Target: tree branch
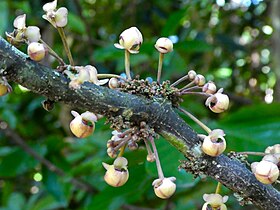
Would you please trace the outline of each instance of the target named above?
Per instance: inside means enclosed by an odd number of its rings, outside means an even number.
[[[73,90],[68,87],[69,79],[56,71],[32,61],[25,55],[1,38],[0,41],[0,76],[5,76],[9,81],[13,81],[29,89],[54,101],[59,101],[70,105],[74,108],[82,109],[102,114],[106,116],[120,116],[136,124],[142,121],[146,122],[152,127],[178,150],[188,157],[190,153],[194,158],[193,166],[192,170],[196,173],[203,173],[215,179],[233,191],[236,192],[246,200],[250,201],[257,206],[263,209],[275,210],[279,209],[280,203],[280,193],[270,185],[265,185],[256,180],[255,176],[241,163],[224,155],[214,158],[204,155],[200,149],[200,140],[195,132],[178,115],[175,111],[170,102],[161,98],[156,98],[149,100],[142,96],[126,93],[95,85],[87,82],[82,85],[80,89]]]

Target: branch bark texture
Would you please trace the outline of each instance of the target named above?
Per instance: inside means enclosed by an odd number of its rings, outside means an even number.
[[[201,141],[196,134],[175,111],[170,102],[161,98],[155,98],[151,100],[139,95],[133,95],[104,87],[85,82],[80,89],[73,90],[68,87],[69,80],[65,75],[61,74],[54,70],[32,61],[24,54],[9,44],[2,38],[0,38],[0,76],[5,76],[8,80],[19,84],[38,94],[57,102],[62,102],[70,105],[74,108],[82,109],[102,114],[106,116],[122,116],[132,122],[138,123],[144,120],[178,150],[187,156],[191,153],[195,158],[194,168],[197,172],[202,173],[215,179],[224,185],[261,209],[274,210],[278,210],[280,206],[280,193],[270,185],[264,185],[256,180],[255,176],[241,163],[224,155],[214,158],[202,154],[199,145]]]

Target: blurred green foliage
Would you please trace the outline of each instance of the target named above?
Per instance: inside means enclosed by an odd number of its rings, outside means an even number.
[[[195,97],[187,97],[182,105],[201,119],[212,128],[223,128],[227,134],[228,150],[243,151],[263,151],[266,146],[279,143],[280,135],[279,131],[280,119],[279,104],[275,103],[269,105],[264,103],[265,95],[271,103],[271,91],[275,83],[275,74],[270,66],[270,24],[269,13],[270,1],[252,1],[250,6],[227,3],[221,5],[223,1],[200,0],[186,1],[110,0],[59,0],[59,5],[69,8],[69,22],[66,30],[76,65],[93,64],[102,73],[110,72],[119,74],[124,71],[123,52],[113,47],[113,43],[118,42],[118,35],[125,29],[131,26],[137,26],[145,38],[139,54],[131,56],[133,72],[144,78],[148,76],[155,78],[158,55],[153,46],[159,36],[168,36],[174,40],[174,51],[165,57],[163,78],[174,81],[192,69],[205,75],[208,80],[214,80],[219,87],[223,87],[231,98],[231,109],[226,113],[216,116],[205,108],[203,99]],[[41,102],[45,99],[29,92],[17,84],[13,84],[14,93],[0,98],[0,118],[8,123],[24,140],[32,149],[64,171],[67,176],[58,176],[17,146],[13,140],[0,133],[0,210],[40,210],[63,209],[136,209],[141,207],[149,209],[200,209],[203,203],[202,194],[215,191],[215,181],[208,179],[195,179],[184,171],[177,171],[178,160],[185,158],[163,139],[156,140],[165,176],[177,176],[177,192],[169,201],[160,200],[154,195],[151,183],[157,176],[155,164],[146,162],[146,151],[141,148],[135,152],[126,152],[124,156],[129,159],[130,178],[127,184],[119,188],[112,188],[103,181],[104,171],[101,162],[113,163],[106,155],[106,142],[110,137],[109,125],[104,125],[105,120],[101,120],[97,123],[94,135],[86,139],[76,140],[69,132],[70,108],[58,103],[53,111],[47,112],[42,109]],[[65,57],[61,41],[54,28],[40,17],[43,13],[41,6],[48,1],[14,0],[1,0],[0,5],[0,35],[13,30],[13,20],[18,14],[27,13],[27,25],[36,25],[40,27],[44,39],[59,54]],[[74,177],[84,181],[94,188],[94,193],[88,193],[75,187],[69,180]],[[223,194],[231,195],[228,204],[229,209],[256,209],[252,207],[241,207],[229,190],[223,188]],[[201,129],[186,117],[182,115],[193,128],[202,133]],[[44,64],[55,67],[57,62],[47,58]],[[245,3],[251,1],[239,1]]]

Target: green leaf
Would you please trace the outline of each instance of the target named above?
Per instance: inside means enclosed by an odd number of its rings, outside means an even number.
[[[156,143],[157,149],[159,156],[164,175],[167,177],[175,176],[177,180],[176,183],[179,184],[184,184],[188,183],[193,182],[193,177],[191,174],[187,174],[185,171],[181,170],[179,172],[178,168],[179,164],[179,160],[182,160],[186,158],[178,151],[165,140],[163,138],[159,138],[161,139],[155,141]],[[146,169],[148,173],[149,174],[156,178],[158,175],[155,162],[149,163],[151,162],[146,161]]]
[[[85,34],[86,32],[86,28],[85,24],[81,18],[73,13],[69,12],[68,15],[68,24],[69,30],[80,34]]]
[[[176,30],[180,27],[181,23],[187,12],[188,11],[184,8],[176,12],[171,13],[171,14],[167,20],[164,26],[164,27],[161,32],[161,36],[167,36],[176,34]]]
[[[6,29],[7,29],[8,17],[8,10],[9,12],[8,6],[6,1],[4,0],[5,1],[1,1],[0,4],[0,21],[1,19],[0,24],[0,35],[3,36]]]
[[[51,195],[53,195],[56,201],[63,206],[65,206],[67,205],[67,201],[63,191],[63,186],[58,180],[58,178],[56,174],[52,172],[45,168],[44,167],[43,174],[43,183],[44,183],[46,188]]]
[[[13,193],[12,193],[9,198],[8,205],[8,209],[11,210],[18,210],[23,208],[21,207],[23,207],[25,203],[25,199],[23,195],[20,193],[15,193],[17,192]]]
[[[261,104],[243,108],[236,112],[237,113],[230,114],[225,118],[217,123],[215,126],[224,130],[226,135],[228,146],[231,150],[242,151],[263,151],[268,146],[273,145],[279,143],[280,135],[279,129],[280,127],[280,104],[278,103],[268,105],[266,104]]]
[[[211,45],[204,41],[198,40],[192,40],[190,41],[184,41],[177,44],[173,47],[178,51],[184,53],[193,53],[208,52],[212,50],[214,48]]]
[[[38,161],[36,160],[24,151],[19,148],[16,148],[15,150],[2,158],[0,166],[0,176],[7,177],[11,177],[22,174],[29,170],[33,168],[37,165]],[[46,152],[45,147],[37,147],[36,148],[32,148],[38,151],[37,152],[43,155]]]

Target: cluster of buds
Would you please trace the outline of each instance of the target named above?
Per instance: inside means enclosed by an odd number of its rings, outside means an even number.
[[[141,121],[140,125],[140,129],[136,126],[125,131],[124,132],[120,132],[116,130],[113,131],[111,139],[107,141],[107,153],[109,157],[114,158],[117,156],[117,152],[123,147],[127,145],[128,149],[132,151],[137,150],[138,148],[138,142],[146,138],[149,134],[149,128],[146,127],[146,123]]]
[[[180,95],[195,94],[202,95],[207,97],[205,104],[212,112],[217,113],[221,113],[227,110],[229,106],[229,98],[225,93],[224,95],[223,90],[222,88],[217,91],[217,88],[214,82],[210,81],[206,83],[206,80],[204,76],[200,74],[197,74],[194,70],[190,70],[186,75],[175,82],[170,86],[175,86],[188,79],[189,83],[182,88],[178,90]]]
[[[26,27],[26,14],[24,14],[17,17],[16,17],[13,23],[15,30],[11,33],[6,33],[7,39],[10,43],[16,46],[20,46],[23,42],[28,44],[27,52],[31,59],[35,61],[41,61],[46,55],[48,50],[46,48],[43,44],[39,43],[39,41],[41,38],[40,29],[36,26],[30,26]]]
[[[74,71],[78,73],[75,74],[70,71],[72,70],[65,70],[64,72],[70,79],[69,87],[75,89],[79,89],[82,83],[83,84],[85,82],[89,82],[98,85],[102,85],[106,84],[109,80],[110,79],[105,79],[99,80],[98,78],[98,74],[97,70],[94,66],[90,65],[85,65],[87,66],[77,66],[73,67]]]
[[[203,138],[202,148],[201,146],[203,152],[208,155],[214,157],[219,155],[223,153],[226,148],[226,142],[224,137],[225,135],[224,131],[220,129],[215,129],[208,134],[208,136],[202,135],[199,136]]]
[[[109,184],[110,186],[117,187],[123,186],[127,181],[129,177],[129,173],[127,167],[128,162],[126,158],[122,157],[117,157],[119,158],[116,158],[112,166],[106,163],[102,163],[106,171],[104,178],[104,179],[108,185]]]
[[[92,134],[94,132],[95,128],[95,122],[97,121],[97,117],[94,113],[87,111],[81,114],[81,116],[78,112],[74,111],[71,111],[71,113],[74,117],[74,118],[70,123],[70,129],[71,131],[76,137],[81,138],[85,138]]]
[[[251,167],[252,171],[257,179],[261,182],[265,184],[271,184],[275,182],[279,177],[280,157],[280,144],[276,144],[276,145],[266,148],[265,153],[269,153],[268,154],[264,156],[260,162],[252,162]]]
[[[227,210],[227,208],[225,204],[223,203],[227,202],[228,198],[228,196],[223,196],[223,197],[219,194],[205,194],[204,193],[203,198],[205,202],[202,208],[202,210],[219,210],[217,209],[222,210]]]

